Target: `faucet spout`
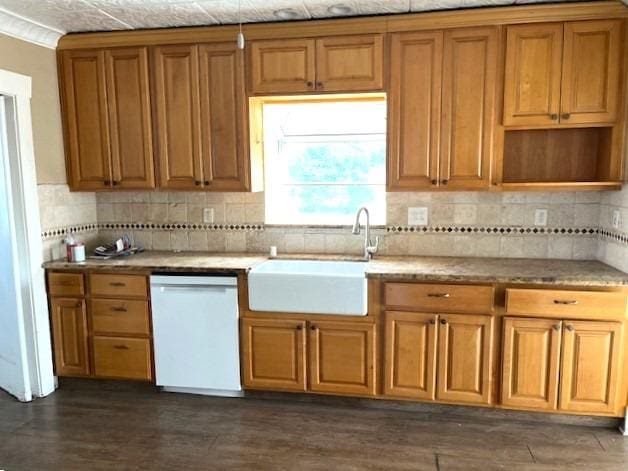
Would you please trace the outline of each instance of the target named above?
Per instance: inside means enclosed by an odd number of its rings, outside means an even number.
[[[352,229],[352,234],[359,235],[361,230],[360,221],[361,214],[364,212],[366,216],[365,232],[364,251],[364,256],[366,260],[370,260],[375,253],[377,252],[379,243],[379,237],[375,237],[375,244],[372,244],[370,234],[370,221],[369,212],[366,207],[361,207],[358,211],[356,215],[356,219],[354,225]]]

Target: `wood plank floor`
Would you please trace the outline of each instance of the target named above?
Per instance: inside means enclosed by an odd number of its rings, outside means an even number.
[[[228,399],[161,393],[149,386],[67,379],[55,394],[28,404],[21,404],[0,390],[0,470],[158,470],[162,469],[349,470],[374,469],[407,470],[623,470],[628,470],[628,441],[614,429],[585,426],[506,421],[476,416],[464,419],[450,415],[357,407],[346,404],[309,403],[254,398]]]

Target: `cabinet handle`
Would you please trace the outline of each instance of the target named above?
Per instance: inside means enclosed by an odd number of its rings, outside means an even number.
[[[436,323],[435,319],[430,319],[429,322],[429,324],[434,325]]]
[[[428,293],[427,295],[428,297],[437,298],[449,298],[451,294],[447,293]]]
[[[110,282],[109,285],[113,287],[124,287],[127,285],[123,282]]]
[[[120,350],[128,350],[129,348],[128,346],[124,345],[115,345],[114,348]]]
[[[112,186],[117,186],[119,183],[119,181],[113,180],[112,181]]]
[[[202,183],[202,181],[198,180],[197,180],[193,183],[197,186],[200,186]]]
[[[110,186],[112,183],[112,181],[110,180],[104,180],[103,182],[105,186]]]
[[[444,185],[447,185],[448,184],[448,180],[447,179],[443,179],[441,183]]]
[[[562,113],[561,115],[561,119],[566,119],[566,120],[570,118],[570,113]]]
[[[447,324],[447,320],[446,319],[442,319],[441,318],[440,323],[443,325]]]
[[[558,118],[558,114],[554,113],[553,113],[549,115],[551,120],[557,120]]]
[[[318,330],[316,329],[318,328],[314,325],[313,325],[310,327],[312,331]]]
[[[436,185],[438,184],[438,180],[434,179],[432,179],[431,182],[432,185]]]
[[[306,84],[308,88],[312,88],[314,84],[312,83],[314,82],[308,81]]]
[[[324,86],[322,82],[317,82],[316,84],[317,88],[324,88]]]
[[[554,326],[553,324],[553,328],[555,331],[559,331],[561,326],[559,325],[561,324],[555,324]]]
[[[75,306],[77,308],[81,308],[82,306],[82,302],[80,301],[76,303]]]
[[[575,300],[554,300],[554,304],[569,305],[577,305],[579,301]]]
[[[118,306],[120,307],[113,307],[112,306],[111,311],[116,312],[127,312],[127,308],[123,306]]]
[[[574,329],[573,325],[569,324],[566,326],[566,330],[570,332],[574,330]]]

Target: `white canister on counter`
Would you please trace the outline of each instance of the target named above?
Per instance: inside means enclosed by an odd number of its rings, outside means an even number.
[[[76,263],[85,262],[86,259],[85,246],[82,242],[77,242],[70,247],[71,260],[69,261]]]

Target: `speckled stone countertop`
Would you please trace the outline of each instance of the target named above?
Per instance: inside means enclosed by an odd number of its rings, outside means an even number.
[[[401,281],[468,282],[568,285],[575,286],[628,286],[628,274],[624,273],[598,261],[553,260],[539,259],[512,259],[449,257],[396,257],[380,256],[369,262],[367,269],[367,277]],[[116,271],[143,270],[154,272],[245,272],[268,259],[267,255],[230,253],[205,254],[197,252],[165,252],[151,251],[130,256],[107,260],[88,259],[85,263],[78,264],[61,261],[55,261],[44,264],[44,268],[54,270],[83,270]],[[306,254],[285,254],[279,258],[286,259],[339,260],[360,260],[354,256]]]

